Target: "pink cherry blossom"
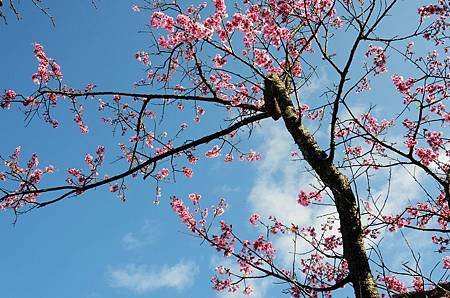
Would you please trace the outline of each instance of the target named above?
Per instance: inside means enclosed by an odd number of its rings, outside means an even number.
[[[140,51],[135,54],[136,61],[137,60],[141,62],[145,65],[148,66],[150,64],[149,55],[147,52],[144,51]]]
[[[219,156],[220,154],[220,147],[217,145],[216,145],[205,153],[205,155],[207,158],[215,158]]]
[[[446,269],[450,269],[450,256],[445,256],[443,259],[443,268]]]
[[[396,74],[392,76],[392,81],[396,87],[399,92],[403,94],[410,94],[410,88],[414,85],[415,81],[413,78],[409,78],[406,80],[401,76]]]
[[[171,202],[171,206],[173,211],[178,214],[178,215],[182,221],[188,228],[190,230],[194,233],[196,226],[196,221],[194,218],[193,214],[189,212],[189,208],[184,205],[183,201],[175,197],[173,197]]]
[[[254,291],[252,287],[253,286],[248,286],[243,290],[243,294],[246,295],[252,295]]]
[[[298,197],[297,201],[300,205],[305,206],[309,206],[312,202],[312,200],[320,201],[322,200],[322,196],[320,192],[310,191],[312,192],[307,193],[302,190],[298,195]]]
[[[419,277],[414,277],[413,282],[413,289],[414,287],[415,291],[419,291],[418,292],[424,291],[424,283],[423,278]]]
[[[202,196],[199,194],[195,193],[191,193],[190,195],[189,193],[189,198],[192,202],[194,205],[198,204],[201,199]]]
[[[383,48],[370,45],[368,50],[365,54],[366,57],[370,57],[373,56],[374,74],[375,75],[377,75],[383,73],[387,71],[386,65],[387,61],[387,56],[386,58],[385,52]]]
[[[228,61],[219,54],[216,54],[216,55],[213,60],[213,62],[215,66],[215,67],[220,68],[222,68],[226,63]]]
[[[156,177],[158,180],[162,180],[167,178],[170,172],[169,169],[165,168],[161,169],[157,174]]]
[[[388,289],[399,293],[403,293],[407,292],[407,288],[405,284],[406,283],[401,282],[397,277],[393,276],[387,276],[380,278],[380,282],[381,281],[385,283]]]
[[[33,43],[35,56],[39,63],[38,66],[38,71],[32,75],[32,79],[34,83],[39,84],[46,84],[53,78],[58,79],[58,80],[62,79],[62,75],[60,66],[52,59],[47,57],[43,46],[38,43]]]
[[[182,170],[183,173],[186,177],[191,178],[193,177],[193,172],[191,168],[183,167]]]
[[[415,154],[420,158],[421,163],[425,165],[426,166],[428,166],[434,161],[438,158],[439,154],[440,153],[433,150],[430,148],[418,148],[415,150]]]
[[[257,225],[257,224],[260,219],[260,215],[256,213],[255,213],[251,215],[249,219],[250,223],[253,225]]]

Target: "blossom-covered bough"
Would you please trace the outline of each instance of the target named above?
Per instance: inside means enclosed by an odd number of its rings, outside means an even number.
[[[33,155],[25,166],[20,165],[20,146],[3,162],[0,207],[19,214],[104,186],[125,200],[126,180],[132,177],[153,180],[156,188],[155,203],[160,201],[163,181],[182,175],[190,179],[201,158],[223,158],[225,162],[260,160],[261,156],[242,142],[255,130],[264,130],[266,122],[281,120],[300,152],[292,152],[295,167],[305,167],[315,180],[311,190],[299,190],[297,201],[302,209],[315,204],[327,214],[320,225],[302,226],[273,217],[264,219],[258,214],[251,215],[249,223],[266,228],[267,233],[246,241],[234,232],[232,224],[220,219],[227,205],[224,199],[211,208],[200,207],[204,202],[196,192],[189,196],[191,207],[176,195],[170,198],[171,207],[191,233],[208,243],[226,257],[236,260],[236,267],[218,266],[212,281],[214,290],[253,293],[252,280],[267,277],[284,285],[284,291],[294,297],[331,296],[334,291],[351,284],[355,297],[375,297],[399,294],[403,297],[437,297],[450,295],[448,283],[450,263],[449,253],[450,190],[449,91],[450,49],[447,45],[450,31],[450,2],[442,0],[422,6],[421,1],[353,0],[243,0],[235,1],[213,0],[188,5],[183,1],[146,1],[131,8],[138,13],[150,13],[149,30],[150,50],[136,52],[136,59],[148,67],[146,77],[135,84],[136,92],[98,91],[92,83],[79,90],[63,84],[61,69],[54,59],[48,58],[41,44],[34,44],[34,51],[40,66],[32,78],[39,88],[30,96],[8,89],[2,94],[0,107],[13,111],[17,105],[25,106],[27,119],[37,116],[56,128],[59,122],[53,115],[59,101],[69,101],[74,121],[83,133],[90,131],[83,114],[95,112],[84,106],[96,99],[103,122],[128,140],[118,146],[127,165],[112,175],[99,175],[105,156],[105,146],[99,145],[94,156],[85,154],[86,168],[76,167],[68,169],[65,182],[55,187],[39,187],[43,176],[54,172],[54,166],[40,167],[37,155]],[[425,235],[435,245],[436,263],[423,265],[419,254],[411,250],[411,260],[400,268],[392,268],[386,261],[380,244],[385,232],[397,232],[401,242],[404,229]],[[396,209],[386,207],[399,198],[390,196],[392,173],[398,168],[403,168],[422,190],[422,197],[407,203],[399,202]],[[271,239],[289,234],[293,240],[292,262],[289,268],[275,257],[278,253]],[[177,114],[185,118],[189,111],[195,125],[202,125],[202,117],[206,111],[215,115],[216,123],[207,122],[209,134],[201,135],[185,122],[175,125],[168,115]],[[324,70],[330,78],[320,89],[323,93],[321,97],[309,98],[303,93]],[[394,16],[407,6],[414,5],[414,15],[392,30]],[[372,185],[379,176],[387,178],[387,194],[372,192]],[[371,84],[378,86],[386,81],[393,92],[371,90]],[[360,98],[367,99],[363,110],[355,105]],[[154,93],[138,92],[149,86]],[[374,99],[371,94],[392,98]],[[299,242],[306,251],[296,251]],[[378,113],[385,119],[379,121],[376,117]],[[276,198],[283,201],[296,198]]]

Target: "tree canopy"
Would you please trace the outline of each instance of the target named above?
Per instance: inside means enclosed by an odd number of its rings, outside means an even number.
[[[450,297],[448,282],[450,265],[448,252],[450,209],[449,68],[450,1],[348,0],[254,0],[168,1],[160,0],[131,4],[122,20],[115,15],[114,23],[136,18],[136,37],[138,45],[128,59],[112,59],[101,64],[109,68],[102,73],[88,53],[78,56],[75,49],[95,43],[96,36],[74,39],[67,49],[60,45],[70,69],[79,68],[80,76],[66,75],[65,66],[44,39],[34,40],[29,52],[36,62],[23,58],[16,62],[31,73],[28,84],[2,86],[0,106],[5,129],[0,172],[0,209],[16,223],[33,213],[36,217],[48,207],[55,212],[62,206],[99,192],[126,202],[143,199],[164,217],[164,205],[173,211],[169,220],[182,222],[183,234],[166,232],[173,243],[190,241],[210,246],[217,254],[210,284],[215,291],[259,295],[265,286],[292,297],[326,297],[348,295],[359,297]],[[146,279],[141,269],[128,267],[124,283],[124,271],[112,273],[119,286],[150,289],[155,280],[168,276],[166,285],[181,289],[167,267],[143,285],[132,278]],[[64,24],[64,17],[33,0],[25,10],[41,11],[41,19],[48,18],[47,31]],[[13,0],[0,8],[4,31],[26,20],[10,22],[22,12]],[[100,50],[108,53],[123,48],[117,32],[97,32],[115,41]],[[7,125],[21,113],[26,125],[18,134]],[[180,262],[181,278],[189,279],[187,265]],[[246,187],[246,191],[232,193],[223,187]],[[39,148],[46,150],[45,164],[40,157]],[[89,77],[97,72],[102,74],[98,82]],[[13,57],[14,46],[2,51]],[[4,70],[5,81],[14,70]],[[142,69],[129,71],[130,64]],[[91,203],[82,201],[83,209]],[[18,137],[22,143],[12,144]]]

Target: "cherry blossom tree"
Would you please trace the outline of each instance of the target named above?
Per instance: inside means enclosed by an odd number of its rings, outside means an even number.
[[[268,277],[284,285],[284,292],[294,297],[332,297],[333,291],[352,286],[355,297],[450,297],[448,282],[450,265],[448,224],[450,217],[450,166],[449,111],[450,61],[448,42],[450,25],[450,2],[446,0],[410,1],[406,4],[396,0],[249,0],[192,2],[158,0],[136,4],[131,7],[136,13],[149,14],[148,31],[150,47],[138,51],[134,57],[147,68],[145,78],[135,83],[135,91],[98,90],[93,82],[80,88],[63,81],[62,69],[41,44],[34,43],[34,54],[38,62],[37,71],[31,76],[37,90],[31,94],[22,94],[18,89],[6,89],[1,96],[0,108],[14,114],[20,106],[30,120],[39,117],[56,129],[62,120],[54,116],[62,101],[69,102],[73,120],[83,135],[89,133],[89,124],[85,119],[86,114],[100,113],[101,120],[128,141],[118,144],[123,162],[114,174],[102,173],[107,148],[100,144],[94,152],[84,155],[84,165],[78,164],[67,170],[65,180],[54,186],[41,186],[46,177],[54,172],[58,165],[40,165],[36,153],[23,163],[19,146],[7,157],[2,157],[0,208],[18,215],[105,187],[121,199],[126,200],[127,181],[131,179],[151,180],[155,188],[155,204],[169,202],[174,212],[192,235],[209,244],[227,259],[236,263],[235,267],[218,266],[212,280],[213,290],[253,294],[252,280]],[[266,157],[251,149],[252,135],[274,121],[281,121],[298,149],[285,156],[293,160],[292,166],[306,169],[305,173],[314,181],[298,191],[298,198],[277,198],[281,200],[296,200],[301,208],[323,208],[317,223],[304,226],[273,216],[265,219],[257,213],[249,215],[249,223],[267,232],[245,240],[233,229],[236,225],[221,219],[228,206],[224,198],[208,208],[199,193],[191,193],[185,201],[174,193],[169,199],[160,195],[166,181],[191,178],[202,166],[202,159],[220,158],[226,163],[255,162]],[[379,243],[386,234],[393,233],[402,242],[404,231],[420,234],[434,245],[434,264],[421,264],[419,253],[411,249],[410,262],[397,269],[385,261],[385,253]],[[390,194],[392,173],[399,168],[403,168],[422,190],[421,198],[403,202]],[[272,240],[287,235],[293,242],[291,266],[285,266],[276,258],[280,252]],[[174,117],[192,117],[194,125],[201,126],[204,113],[216,113],[215,127],[208,126],[209,134],[202,135],[185,121],[174,124]],[[303,94],[318,78],[323,70],[330,78],[320,89],[323,95],[313,99]],[[387,181],[387,192],[381,195],[372,191],[372,183],[381,177]],[[415,14],[401,19],[396,16],[405,5],[414,6]],[[385,99],[375,98],[384,89],[390,90],[389,107]],[[360,98],[368,100],[364,110],[354,104]],[[98,111],[85,107],[96,101]],[[299,242],[305,250],[296,251]]]

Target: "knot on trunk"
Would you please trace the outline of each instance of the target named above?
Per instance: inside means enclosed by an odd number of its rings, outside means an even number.
[[[264,98],[265,104],[264,106],[266,110],[276,122],[281,116],[281,110],[278,101],[281,97],[281,93],[284,92],[284,87],[280,78],[276,75],[270,75],[264,79]]]

